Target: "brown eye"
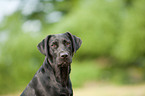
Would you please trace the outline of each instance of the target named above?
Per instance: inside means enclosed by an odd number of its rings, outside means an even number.
[[[70,42],[66,42],[66,45],[70,45]]]

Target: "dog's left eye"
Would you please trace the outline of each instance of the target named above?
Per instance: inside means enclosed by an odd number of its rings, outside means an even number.
[[[70,45],[70,42],[66,42],[66,45]]]

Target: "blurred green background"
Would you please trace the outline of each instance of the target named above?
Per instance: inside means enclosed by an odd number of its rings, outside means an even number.
[[[81,47],[74,56],[72,66],[71,78],[74,88],[82,86],[85,82],[92,81],[100,81],[111,82],[117,84],[134,84],[143,83],[145,80],[145,14],[145,0],[2,0],[0,3],[0,69],[0,94],[4,94],[23,90],[32,78],[36,72],[43,63],[44,57],[37,49],[37,44],[44,38],[49,34],[65,33],[65,32],[69,31],[73,34],[81,38],[83,42]]]

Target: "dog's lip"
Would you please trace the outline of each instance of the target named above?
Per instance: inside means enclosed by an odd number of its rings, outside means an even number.
[[[65,61],[63,62],[58,63],[58,65],[66,64],[68,62]]]
[[[65,61],[66,62],[62,62],[58,63],[58,66],[62,66],[60,67],[71,65],[69,63]]]

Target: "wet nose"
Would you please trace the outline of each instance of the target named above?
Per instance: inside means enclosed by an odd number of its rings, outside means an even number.
[[[60,57],[63,58],[67,58],[68,57],[68,53],[64,52],[66,53],[60,53]]]

